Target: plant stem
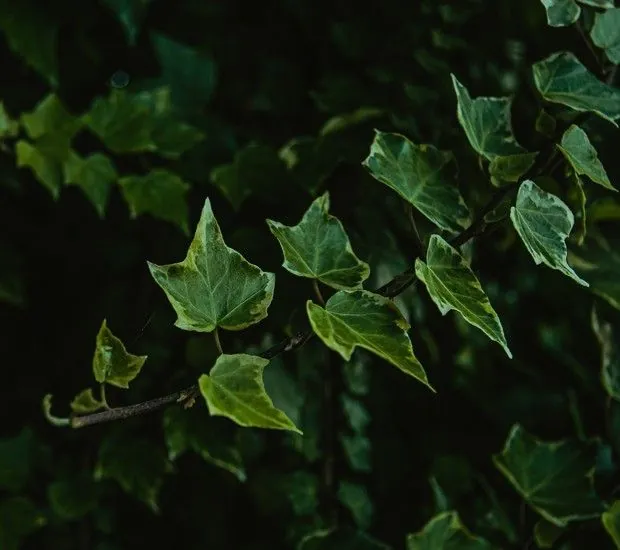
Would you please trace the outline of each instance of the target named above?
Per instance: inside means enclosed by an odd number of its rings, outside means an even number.
[[[414,237],[416,249],[415,253],[418,258],[424,255],[424,245],[419,233],[415,219],[413,210],[413,206],[409,203],[406,203],[405,206],[411,229]]]
[[[217,350],[220,355],[224,354],[220,339],[219,334],[218,328],[216,327],[214,331],[214,338]]]
[[[317,279],[312,279],[313,290],[314,290],[315,295],[321,306],[325,306],[325,301],[320,290]]]
[[[105,383],[101,383],[100,386],[100,401],[105,409],[110,410],[111,408],[107,402],[106,391]]]

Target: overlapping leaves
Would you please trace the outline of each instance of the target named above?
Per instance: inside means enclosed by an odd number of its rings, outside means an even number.
[[[471,534],[462,523],[457,513],[453,511],[448,511],[437,515],[428,522],[420,532],[408,535],[407,540],[407,550],[491,550],[494,548],[487,541]]]

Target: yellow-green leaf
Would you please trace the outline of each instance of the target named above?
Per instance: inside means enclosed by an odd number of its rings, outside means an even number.
[[[407,550],[492,550],[493,546],[485,540],[470,533],[462,523],[456,511],[447,511],[439,514],[432,518],[424,527],[420,532],[407,535]]]
[[[72,411],[78,414],[89,414],[105,407],[105,403],[95,398],[91,387],[80,392],[72,401],[70,405]]]
[[[604,527],[610,536],[617,548],[620,549],[620,500],[616,500],[609,509],[602,514],[601,519]]]

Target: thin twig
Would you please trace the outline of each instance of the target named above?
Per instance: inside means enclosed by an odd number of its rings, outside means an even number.
[[[605,67],[601,60],[597,51],[587,34],[583,26],[582,20],[578,19],[575,25],[575,27],[586,46],[588,50],[592,55],[596,63],[598,69],[604,77],[605,71]]]

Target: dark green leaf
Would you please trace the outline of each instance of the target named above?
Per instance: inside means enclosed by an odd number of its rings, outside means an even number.
[[[288,498],[292,505],[295,516],[308,516],[315,513],[319,504],[319,481],[316,475],[303,471],[296,471],[286,476],[284,480],[284,485]]]
[[[573,173],[570,179],[570,186],[567,192],[567,199],[575,216],[575,228],[571,236],[579,247],[583,244],[587,231],[587,197],[585,193],[584,186],[581,178]]]
[[[581,8],[576,4],[575,0],[541,0],[542,3],[546,10],[547,16],[547,21],[550,26],[557,27],[561,27],[570,25],[577,21],[581,12]]]
[[[122,388],[129,388],[128,384],[138,375],[148,356],[139,356],[133,355],[127,352],[123,343],[120,339],[113,335],[107,326],[106,320],[104,320],[97,335],[95,352],[93,359],[93,371],[96,381],[100,383],[107,383]]]
[[[80,392],[72,401],[70,405],[73,412],[80,414],[89,414],[105,407],[105,403],[95,398],[92,389],[88,388]]]
[[[516,182],[531,168],[538,153],[524,153],[515,155],[503,156],[497,156],[492,159],[489,166],[489,174],[494,185],[499,186],[507,182]]]
[[[613,8],[595,15],[595,21],[590,35],[594,44],[605,51],[607,57],[612,64],[620,64],[620,8]]]
[[[457,513],[453,511],[438,514],[428,522],[422,530],[417,533],[408,535],[407,540],[407,550],[492,550],[493,547],[485,540],[471,534],[461,522]]]
[[[599,342],[601,353],[601,379],[606,392],[609,396],[620,402],[620,345],[617,343],[619,334],[614,329],[612,324],[599,319],[597,310],[593,307],[591,319],[592,328]]]
[[[407,332],[409,325],[395,306],[389,299],[365,290],[351,291],[339,291],[330,298],[324,308],[307,300],[307,313],[314,331],[328,347],[339,353],[348,362],[355,348],[359,346],[378,355],[431,388],[424,369],[415,356]]]
[[[67,160],[64,165],[64,183],[71,184],[79,186],[83,191],[95,208],[100,217],[104,216],[108,200],[112,185],[118,177],[114,166],[111,160],[107,156],[102,153],[95,153],[83,158],[71,151]]]
[[[152,276],[164,291],[178,316],[175,325],[181,329],[209,332],[219,327],[229,330],[240,330],[265,318],[273,296],[276,275],[264,272],[246,260],[237,252],[226,246],[218,224],[213,214],[209,199],[206,199],[198,225],[186,257],[182,262],[161,266],[148,262]]]
[[[122,26],[130,46],[135,46],[142,24],[152,0],[102,0],[104,4],[108,6],[115,14]]]
[[[49,502],[52,509],[59,517],[70,520],[79,518],[89,513],[97,506],[98,496],[98,488],[94,480],[88,475],[82,474],[64,480],[56,481],[49,485],[47,492]]]
[[[208,375],[204,373],[199,380],[200,390],[207,403],[210,413],[217,416],[225,416],[242,426],[289,430],[302,434],[289,418],[281,411],[275,408],[269,396],[266,392],[263,381],[263,372],[269,361],[260,357],[244,354],[228,355],[224,354],[219,356],[215,364]]]
[[[347,460],[352,470],[358,472],[370,473],[372,471],[371,460],[371,441],[367,437],[359,435],[342,435],[341,440]]]
[[[374,512],[374,508],[372,503],[364,486],[344,481],[339,483],[338,493],[338,497],[340,501],[351,513],[358,527],[362,529],[367,529],[371,523]]]
[[[501,454],[494,455],[493,459],[496,466],[530,506],[546,519],[558,526],[565,526],[568,522],[596,517],[602,512],[602,503],[594,491],[592,475],[594,470],[599,444],[595,441],[564,440],[555,442],[542,442],[525,431],[520,425],[516,424],[512,428]]]
[[[368,278],[369,266],[357,258],[353,251],[348,237],[342,224],[336,217],[329,214],[329,196],[327,192],[314,201],[296,226],[290,227],[275,221],[267,220],[270,230],[278,240],[285,258],[283,265],[289,272],[299,276],[317,279],[327,285],[337,289],[343,289],[360,287],[362,282]]]
[[[620,501],[616,500],[609,509],[603,513],[601,518],[604,527],[610,536],[617,548],[620,549]]]
[[[10,497],[0,501],[0,548],[3,550],[18,550],[22,547],[22,540],[30,534],[45,525],[46,519],[42,514],[29,499],[22,497]]]
[[[438,235],[434,234],[430,240],[425,264],[420,258],[416,259],[415,269],[417,277],[424,283],[431,297],[443,315],[447,314],[451,310],[456,310],[466,321],[482,330],[487,336],[501,345],[509,357],[512,356],[505,338],[503,328],[497,315],[474,273],[460,253]]]
[[[296,550],[392,550],[390,547],[367,535],[360,531],[356,531],[346,527],[338,529],[323,529],[312,533],[303,538],[299,543]]]
[[[363,433],[370,421],[370,414],[364,406],[361,401],[344,394],[341,399],[345,415],[351,428],[357,433]]]
[[[565,529],[550,522],[545,519],[541,519],[534,525],[534,539],[538,548],[545,549],[553,548],[556,542],[563,533],[564,533]]]
[[[36,453],[36,445],[33,432],[28,428],[23,428],[17,436],[0,440],[0,488],[14,492],[18,492],[23,489],[28,480],[34,464]]]

